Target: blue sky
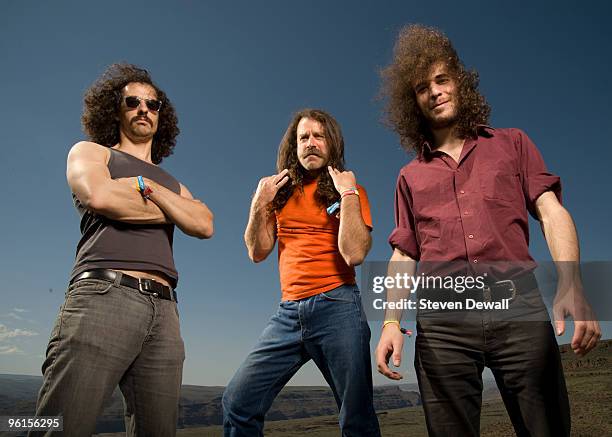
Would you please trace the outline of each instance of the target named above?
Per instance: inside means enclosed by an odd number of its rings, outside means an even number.
[[[181,130],[176,153],[162,164],[215,212],[217,232],[211,241],[197,241],[176,233],[175,256],[181,277],[179,287],[182,330],[187,350],[184,383],[224,386],[252,346],[280,299],[276,255],[258,266],[249,262],[242,240],[250,198],[260,177],[273,173],[276,149],[293,111],[306,106],[320,107],[334,114],[344,129],[347,163],[367,189],[373,207],[374,245],[368,259],[381,262],[391,254],[386,239],[393,226],[393,193],[397,172],[410,159],[400,148],[396,137],[380,123],[381,105],[376,100],[379,84],[378,70],[390,61],[395,35],[404,24],[422,23],[442,28],[452,40],[467,66],[479,70],[482,89],[493,109],[492,124],[499,127],[521,127],[539,147],[550,170],[562,176],[565,203],[578,225],[583,260],[610,260],[612,208],[608,200],[611,128],[609,103],[612,99],[609,83],[610,7],[606,2],[558,2],[540,5],[529,2],[352,2],[195,2],[41,2],[6,0],[0,3],[0,87],[3,142],[0,177],[3,188],[0,242],[1,248],[0,373],[39,374],[47,338],[61,304],[79,236],[78,220],[65,179],[65,157],[72,144],[84,138],[80,125],[83,92],[110,62],[126,61],[146,67],[172,100],[178,112]],[[532,224],[532,253],[538,260],[550,259],[536,222]],[[310,364],[293,379],[293,384],[323,384],[315,368]],[[402,367],[408,381],[414,381],[411,340]],[[372,349],[378,340],[380,323],[372,323]],[[387,382],[376,375],[375,383]]]

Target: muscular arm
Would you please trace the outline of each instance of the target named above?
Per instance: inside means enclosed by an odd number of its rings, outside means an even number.
[[[568,212],[558,201],[556,197],[551,191],[542,194],[537,200],[535,206],[552,258],[555,263],[558,274],[557,292],[553,306],[553,311],[558,336],[564,333],[565,327],[564,317],[570,314],[574,319],[575,328],[571,345],[574,352],[580,355],[586,354],[595,346],[601,335],[601,330],[590,306],[584,297],[579,267],[580,253],[576,229],[572,218]]]
[[[338,248],[341,255],[345,261],[349,266],[354,266],[362,263],[371,247],[371,237],[369,229],[365,224],[362,216],[359,198],[357,195],[347,195],[341,200],[340,219],[340,224],[338,238]],[[328,171],[338,193],[342,194],[345,191],[357,187],[356,179],[353,171],[340,171],[328,165]]]
[[[107,148],[91,142],[78,142],[69,152],[67,164],[67,180],[72,191],[85,208],[113,220],[137,224],[160,224],[169,222],[163,211],[154,202],[146,202],[134,187],[129,185],[126,180],[113,180],[107,167],[107,163],[110,152]]]
[[[200,200],[194,199],[192,195],[184,185],[180,184],[180,195],[147,178],[144,178],[145,184],[151,188],[153,192],[150,196],[150,201],[157,205],[169,219],[173,223],[186,234],[198,238],[203,239],[212,237],[213,233],[213,215],[209,208]]]
[[[350,266],[355,266],[361,264],[365,258],[371,247],[371,237],[369,229],[365,224],[362,216],[359,198],[357,195],[349,195],[342,198],[342,205],[340,215],[340,222],[338,238],[338,246],[340,253],[345,261]]]
[[[388,363],[392,356],[394,366],[398,367],[401,363],[401,358],[404,338],[399,328],[403,310],[399,309],[387,309],[385,313],[385,322],[390,321],[394,321],[398,323],[389,323],[384,326],[381,335],[375,354],[377,365],[377,370],[382,374],[391,379],[396,380],[402,379],[402,375],[399,373],[390,369]],[[395,248],[388,265],[387,276],[394,277],[399,273],[401,277],[405,273],[410,276],[414,276],[416,272],[416,261],[396,248]],[[404,288],[387,288],[387,302],[400,302],[404,299],[408,298],[411,290]]]
[[[253,198],[250,210],[248,223],[245,232],[244,237],[248,252],[249,258],[256,263],[264,260],[270,254],[274,247],[276,239],[275,222],[274,215],[268,212],[267,205],[262,205]]]
[[[287,170],[286,169],[276,175],[262,178],[259,183],[251,204],[248,223],[245,231],[244,238],[248,253],[249,258],[256,263],[263,261],[270,253],[273,249],[276,241],[275,217],[271,211],[269,211],[269,206],[279,190],[289,179]]]

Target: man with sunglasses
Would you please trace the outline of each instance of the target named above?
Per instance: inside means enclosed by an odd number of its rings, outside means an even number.
[[[172,254],[173,231],[175,225],[188,235],[200,238],[211,238],[213,231],[213,217],[206,205],[192,196],[188,189],[156,164],[172,153],[179,130],[174,109],[164,92],[154,84],[147,71],[128,64],[114,64],[86,92],[82,123],[90,141],[82,141],[73,146],[68,156],[67,177],[76,207],[81,217],[81,236],[66,297],[51,335],[43,368],[44,379],[37,403],[37,416],[63,416],[63,436],[88,436],[95,432],[96,419],[118,384],[125,398],[125,421],[128,435],[175,435],[185,347],[180,334],[175,287],[179,281]]]

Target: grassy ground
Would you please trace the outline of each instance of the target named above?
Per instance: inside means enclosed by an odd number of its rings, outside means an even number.
[[[608,436],[612,435],[612,342],[608,341],[602,343],[584,359],[576,359],[567,347],[562,347],[562,356],[564,363],[567,386],[570,398],[572,414],[572,436],[579,437]],[[279,421],[266,421],[265,433],[266,437],[339,437],[339,430],[336,416],[322,416],[313,418]],[[427,436],[422,407],[414,407],[380,412],[379,417],[383,437],[409,436],[414,437]],[[494,398],[483,403],[481,418],[481,436],[486,437],[502,437],[515,435],[501,398]],[[217,437],[222,435],[222,427],[211,427],[184,429],[178,431],[179,437]],[[124,434],[102,434],[106,436],[119,436]]]

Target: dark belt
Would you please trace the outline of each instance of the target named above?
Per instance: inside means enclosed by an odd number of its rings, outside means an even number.
[[[119,284],[162,299],[169,300],[177,302],[177,294],[173,289],[152,279],[144,278],[137,278],[123,273]],[[117,271],[106,269],[92,269],[77,275],[70,282],[71,284],[84,279],[94,279],[103,280],[114,283],[118,273]]]
[[[537,288],[538,286],[535,276],[532,272],[530,272],[513,279],[503,280],[486,284],[483,290],[483,296],[486,300],[499,301],[497,300],[508,299],[513,300],[520,291],[526,292]]]
[[[523,293],[536,289],[538,286],[534,273],[530,272],[512,279],[486,282],[484,288],[467,288],[462,292],[448,293],[453,289],[425,289],[421,292],[423,297],[432,297],[436,299],[443,297],[444,300],[453,301],[462,301],[468,298],[475,298],[479,300],[490,301],[513,300],[517,294]]]

